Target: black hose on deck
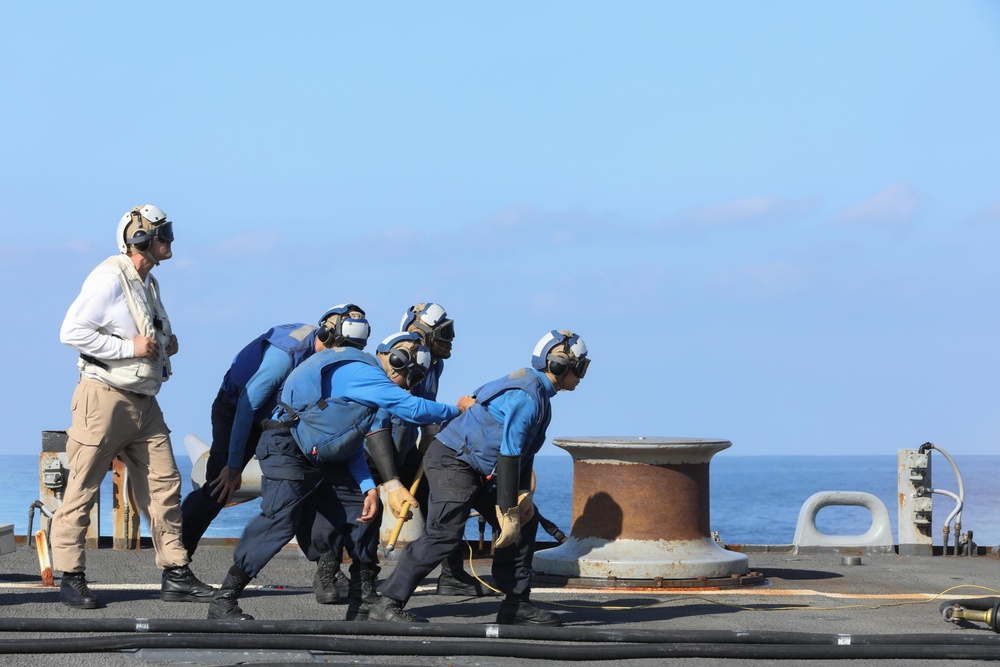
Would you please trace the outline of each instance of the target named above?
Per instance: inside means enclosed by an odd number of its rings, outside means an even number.
[[[440,623],[401,623],[306,620],[268,620],[234,621],[198,619],[62,618],[0,618],[0,632],[29,632],[52,633],[72,632],[181,633],[222,636],[231,635],[314,635],[440,638],[528,640],[558,642],[665,644],[870,645],[952,645],[980,646],[1000,650],[1000,634],[929,633],[888,635],[882,634],[836,634],[777,631],[727,631],[697,630],[679,631],[567,626],[559,627]]]
[[[969,609],[985,611],[990,610],[1000,605],[1000,597],[989,597],[965,599],[951,600],[943,605],[957,605]]]
[[[572,645],[531,642],[500,642],[489,640],[471,642],[466,640],[411,641],[381,640],[320,636],[282,635],[190,635],[144,634],[139,635],[72,638],[45,641],[37,639],[0,641],[0,654],[32,653],[36,654],[105,652],[151,648],[181,649],[302,650],[358,655],[483,656],[562,660],[605,660],[696,657],[752,659],[914,659],[994,659],[999,656],[995,646],[894,644],[890,645],[728,644],[701,643]]]
[[[566,535],[555,523],[540,514],[537,507],[535,509],[535,513],[538,517],[539,523],[546,532],[555,539],[557,543],[563,543],[566,539]]]

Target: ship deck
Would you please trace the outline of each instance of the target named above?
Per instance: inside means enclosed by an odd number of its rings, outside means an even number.
[[[968,557],[934,556],[862,555],[857,565],[837,551],[799,555],[784,547],[740,547],[764,583],[726,588],[642,590],[535,586],[532,600],[563,618],[563,628],[541,629],[493,625],[500,598],[448,598],[435,595],[434,572],[415,593],[407,608],[432,620],[432,624],[393,626],[349,619],[356,612],[348,605],[318,605],[311,590],[314,567],[294,548],[285,548],[250,586],[241,599],[243,609],[258,619],[243,626],[205,620],[207,605],[163,602],[157,598],[160,576],[151,548],[123,551],[107,548],[88,551],[87,577],[103,605],[95,610],[73,610],[59,603],[58,588],[42,586],[36,551],[21,543],[15,552],[0,557],[0,660],[5,665],[115,665],[132,666],[320,663],[346,665],[509,665],[581,662],[596,666],[705,665],[708,659],[730,665],[764,665],[851,659],[855,665],[926,664],[943,659],[982,660],[1000,658],[1000,636],[983,623],[946,623],[939,608],[944,601],[998,595],[1000,562],[990,553]],[[232,541],[209,541],[197,553],[191,567],[204,582],[219,585],[231,563]],[[473,559],[473,568],[489,583],[489,559]],[[383,578],[391,572],[395,562],[384,560]]]

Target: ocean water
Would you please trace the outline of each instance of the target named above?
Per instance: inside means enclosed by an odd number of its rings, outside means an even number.
[[[791,544],[800,508],[812,494],[821,491],[863,491],[879,497],[887,507],[895,536],[897,519],[896,456],[738,456],[722,453],[714,457],[710,465],[710,528],[731,544]],[[1000,545],[1000,495],[995,482],[1000,476],[1000,456],[963,456],[952,453],[964,481],[965,501],[962,516],[962,531],[974,530],[974,542],[984,546]],[[0,465],[9,473],[0,504],[0,524],[13,524],[16,535],[27,535],[30,505],[39,498],[38,456],[27,455],[0,455]],[[536,505],[546,518],[556,523],[567,535],[571,533],[573,464],[567,455],[536,457]],[[817,514],[817,528],[831,535],[864,534],[871,524],[869,511],[856,507],[826,507]],[[243,527],[259,510],[259,499],[224,509],[205,536],[210,537],[238,537]],[[932,452],[933,486],[958,493],[957,478],[950,464],[940,455]],[[954,501],[942,495],[934,495],[934,543],[941,545],[941,525],[955,506]],[[111,534],[110,474],[102,491],[102,534]],[[190,491],[190,458],[179,453],[177,459],[184,480],[183,493]],[[477,522],[470,519],[466,534],[469,539],[478,539]],[[35,510],[33,529],[38,530],[42,516]],[[539,539],[549,539],[540,529]],[[145,522],[141,533],[149,534]]]

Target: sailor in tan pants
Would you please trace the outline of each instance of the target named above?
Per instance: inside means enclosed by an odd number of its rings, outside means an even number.
[[[149,271],[161,261],[171,258],[172,224],[158,207],[149,205],[133,208],[120,220],[116,236],[121,254],[108,258],[92,271],[67,313],[60,332],[61,341],[79,351],[80,379],[72,398],[72,424],[68,431],[67,452],[70,470],[65,496],[53,519],[51,535],[54,568],[62,572],[60,592],[62,603],[75,608],[96,609],[99,600],[88,588],[85,576],[85,541],[91,511],[112,460],[120,454],[126,464],[136,500],[149,519],[157,565],[163,569],[161,600],[210,602],[215,590],[199,581],[188,568],[188,555],[181,542],[180,477],[172,452],[169,433],[155,396],[170,374],[170,358],[179,348],[159,295],[159,285]]]

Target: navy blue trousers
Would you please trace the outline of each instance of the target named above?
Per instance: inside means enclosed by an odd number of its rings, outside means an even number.
[[[317,561],[328,551],[333,551],[337,556],[337,562],[343,561],[343,540],[334,527],[323,516],[313,512],[311,516],[305,516],[295,536],[303,552],[310,561]],[[371,523],[372,529],[364,533],[358,546],[365,560],[375,562],[378,558],[378,551],[380,532],[385,506],[379,501],[377,513]],[[420,465],[421,454],[415,448],[407,454],[403,464],[396,464],[396,472],[402,485],[408,488],[412,485]],[[427,507],[427,481],[419,485],[414,496],[421,507]],[[373,462],[369,458],[368,465],[376,484],[384,482]],[[464,551],[458,548],[460,561]]]
[[[288,543],[312,512],[323,517],[344,540],[344,545],[353,562],[351,570],[377,568],[377,561],[365,557],[358,548],[367,530],[372,530],[372,523],[357,523],[363,509],[364,498],[357,483],[345,465],[317,466],[302,453],[288,431],[264,430],[257,448],[257,455],[263,472],[261,513],[248,523],[235,550],[234,561],[251,578],[256,576],[271,559]]]
[[[195,551],[200,540],[212,522],[224,508],[224,504],[217,501],[211,494],[214,489],[208,483],[215,480],[228,463],[229,447],[236,409],[224,392],[220,390],[212,406],[211,414],[212,432],[212,442],[206,468],[205,484],[186,495],[181,504],[182,520],[182,542],[190,557]],[[255,422],[251,428],[243,455],[242,470],[253,456],[262,432],[260,425]]]
[[[496,528],[496,489],[485,477],[455,456],[455,452],[435,439],[424,455],[424,474],[429,486],[429,497],[425,510],[426,522],[424,534],[401,551],[397,565],[391,576],[380,587],[380,593],[388,598],[406,602],[423,579],[444,560],[464,537],[464,529],[471,509],[475,509]],[[492,573],[497,586],[504,594],[525,595],[530,593],[531,569],[538,520],[537,514],[521,526],[520,537],[515,544],[496,550],[492,565]]]

